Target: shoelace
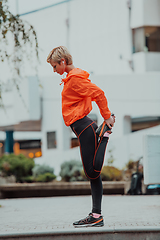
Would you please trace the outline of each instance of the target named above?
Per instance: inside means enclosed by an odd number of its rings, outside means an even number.
[[[80,223],[88,223],[88,221],[91,215],[91,214],[90,212],[89,216],[88,216],[84,219],[80,220]]]

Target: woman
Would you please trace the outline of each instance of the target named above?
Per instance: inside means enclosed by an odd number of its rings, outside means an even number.
[[[104,224],[103,216],[101,214],[101,205],[103,190],[102,185],[102,181],[100,175],[103,164],[104,159],[105,151],[109,137],[109,133],[105,132],[103,136],[99,140],[99,138],[96,134],[97,124],[89,118],[87,116],[92,109],[92,101],[95,101],[99,108],[101,114],[106,124],[111,130],[113,126],[115,121],[115,117],[110,115],[111,113],[108,107],[107,100],[102,90],[94,84],[88,79],[89,75],[86,71],[74,67],[72,60],[72,57],[66,47],[60,46],[53,49],[48,56],[47,61],[53,67],[53,71],[59,73],[57,74],[63,75],[63,73],[67,73],[66,78],[62,79],[62,83],[65,83],[62,92],[62,113],[64,121],[66,126],[70,126],[72,130],[76,135],[79,141],[82,161],[84,170],[86,175],[90,179],[92,198],[92,202],[93,206],[92,211],[87,217],[81,220],[75,222],[72,224],[76,227],[91,226],[103,226]]]

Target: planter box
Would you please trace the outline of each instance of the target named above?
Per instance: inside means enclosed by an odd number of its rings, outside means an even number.
[[[64,196],[85,195],[91,195],[90,182],[86,181],[88,182],[60,182],[40,183],[22,183],[4,184],[0,186],[0,198],[14,198],[33,197],[45,197],[60,196]],[[124,194],[125,192],[125,188],[126,182],[103,182],[103,194]]]

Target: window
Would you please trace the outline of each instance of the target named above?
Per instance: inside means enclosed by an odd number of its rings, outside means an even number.
[[[0,141],[0,158],[4,153],[4,142],[2,141]]]
[[[76,136],[76,135],[71,129],[70,127],[70,137],[71,135],[70,142],[70,148],[78,147],[79,146],[79,142],[77,137]]]
[[[14,148],[13,146],[14,152],[17,155],[22,154],[26,156],[26,157],[33,158],[40,157],[42,156],[41,147],[41,140],[39,139],[35,140],[16,140],[14,143]]]
[[[71,140],[71,148],[73,148],[79,146],[79,143],[78,138],[74,137],[72,137]]]
[[[145,129],[156,126],[160,125],[160,117],[158,116],[150,116],[146,117],[135,117],[131,119],[132,128],[132,132],[138,131],[144,129]]]
[[[160,27],[145,27],[145,46],[147,47],[148,51],[156,52],[160,52]]]
[[[147,27],[142,27],[134,29],[133,30],[132,32],[133,36],[133,53],[144,51],[156,52],[160,52],[160,27],[152,26],[153,27],[145,26]]]
[[[19,141],[19,148],[22,149],[30,149],[37,148],[41,148],[41,140],[28,140],[24,141]]]
[[[56,132],[55,131],[53,132],[47,132],[47,147],[48,149],[52,149],[57,147],[56,136]]]

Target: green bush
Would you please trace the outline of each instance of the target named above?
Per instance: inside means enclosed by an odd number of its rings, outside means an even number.
[[[105,166],[102,168],[101,177],[103,181],[118,181],[122,180],[122,171],[112,166]]]
[[[38,177],[38,176],[43,174],[48,173],[54,174],[54,169],[53,168],[49,166],[44,164],[42,165],[36,164],[32,170],[32,171],[34,178]]]
[[[75,181],[84,181],[84,179],[82,175],[81,174],[82,168],[83,170],[82,163],[80,161],[72,160],[71,161],[67,161],[62,164],[61,167],[60,176],[63,178],[61,179],[68,182]]]
[[[55,179],[57,177],[52,173],[47,172],[47,173],[42,174],[38,176],[35,180],[37,182],[49,182]]]
[[[126,167],[125,165],[126,169],[133,169],[134,167],[134,161],[130,159],[126,165]]]
[[[2,172],[4,176],[8,176],[13,175],[16,177],[16,181],[19,182],[23,182],[23,178],[28,176],[31,175],[32,175],[32,169],[34,166],[35,165],[34,160],[26,157],[22,154],[16,155],[12,153],[13,154],[6,155],[4,154],[0,159],[0,169]]]
[[[35,178],[32,176],[27,176],[22,178],[22,182],[28,183],[32,183],[35,182]]]

